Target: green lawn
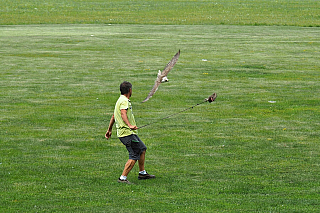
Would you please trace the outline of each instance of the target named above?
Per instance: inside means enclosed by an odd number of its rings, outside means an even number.
[[[320,147],[319,143],[319,28],[262,26],[140,25],[29,25],[25,26],[2,26],[0,32],[1,52],[1,127],[0,174],[2,182],[0,186],[0,210],[4,212],[124,212],[146,211],[151,212],[237,212],[241,211],[282,212],[310,212],[319,210]],[[119,93],[119,84],[124,80],[132,81],[134,91],[132,101],[137,122],[141,126],[182,110],[202,101],[213,92],[218,92],[217,102],[206,103],[184,113],[139,130],[139,135],[148,147],[146,166],[149,172],[158,176],[155,180],[137,181],[137,166],[129,175],[129,180],[136,184],[132,186],[118,184],[116,180],[119,176],[127,159],[127,152],[115,135],[108,141],[103,137]],[[170,82],[162,85],[154,96],[146,103],[141,103],[153,85],[158,69],[162,69],[178,49],[182,49],[180,59],[168,76]]]
[[[319,79],[320,19],[320,2],[312,0],[281,0],[183,1],[89,1],[85,0],[69,1],[2,0],[0,4],[0,113],[0,212],[316,212],[320,211],[320,147],[319,143],[320,123],[320,83]],[[127,159],[127,151],[117,138],[115,130],[110,141],[104,138],[115,103],[119,96],[119,84],[126,79],[133,84],[132,104],[138,126],[154,123],[138,131],[148,148],[146,163],[147,171],[157,176],[155,180],[137,181],[138,166],[134,168],[127,178],[136,185],[124,185],[116,182]],[[161,85],[155,95],[146,103],[141,103],[152,88],[158,70],[163,68],[180,48],[182,54],[168,77],[170,82]],[[201,102],[214,92],[218,94],[217,100],[211,104],[205,103],[166,120],[159,120]]]
[[[2,0],[0,6],[0,24],[68,24],[72,23],[101,24],[115,23],[122,24],[167,24],[174,25],[179,24],[188,25],[203,24],[210,25],[214,24],[231,25],[269,25],[292,26],[320,26],[320,2],[316,0],[222,0],[218,1],[200,0],[188,0],[184,1],[180,0],[171,1],[165,0],[133,0],[127,1],[111,0],[76,0],[72,1],[62,0],[48,0],[44,1],[32,0],[25,0],[21,1],[13,0]]]

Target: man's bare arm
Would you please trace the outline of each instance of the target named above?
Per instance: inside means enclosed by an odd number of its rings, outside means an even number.
[[[111,136],[112,134],[112,128],[115,122],[114,115],[111,116],[113,117],[111,117],[108,129],[105,135],[105,136],[108,140]]]
[[[121,109],[121,116],[124,122],[128,125],[131,130],[135,130],[139,128],[136,126],[131,125],[128,119],[127,114],[127,110],[125,109]]]

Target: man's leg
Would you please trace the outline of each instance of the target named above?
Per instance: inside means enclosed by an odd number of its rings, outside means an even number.
[[[146,151],[143,151],[140,156],[140,160],[138,160],[139,166],[139,171],[144,171],[145,169],[144,165],[145,161],[145,155]]]
[[[145,155],[146,151],[143,151],[140,156],[140,160],[138,160],[139,164],[139,170],[140,170],[138,178],[140,180],[144,179],[148,179],[155,178],[155,176],[153,175],[148,174],[145,170],[144,163],[145,165]]]
[[[129,159],[125,165],[122,175],[123,176],[128,176],[129,172],[131,171],[134,166],[136,162],[136,160],[133,160]]]

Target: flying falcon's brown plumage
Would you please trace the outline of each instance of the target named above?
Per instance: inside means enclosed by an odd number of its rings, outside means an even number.
[[[143,102],[145,102],[149,100],[154,94],[157,90],[160,84],[166,82],[168,82],[168,80],[167,76],[170,70],[173,68],[177,61],[180,55],[180,49],[166,66],[162,72],[159,70],[157,78],[153,87],[149,93],[148,95]]]

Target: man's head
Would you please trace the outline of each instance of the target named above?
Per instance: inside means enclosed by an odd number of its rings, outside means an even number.
[[[130,94],[128,93],[132,92],[132,84],[129,82],[125,81],[121,83],[120,86],[121,95]]]

